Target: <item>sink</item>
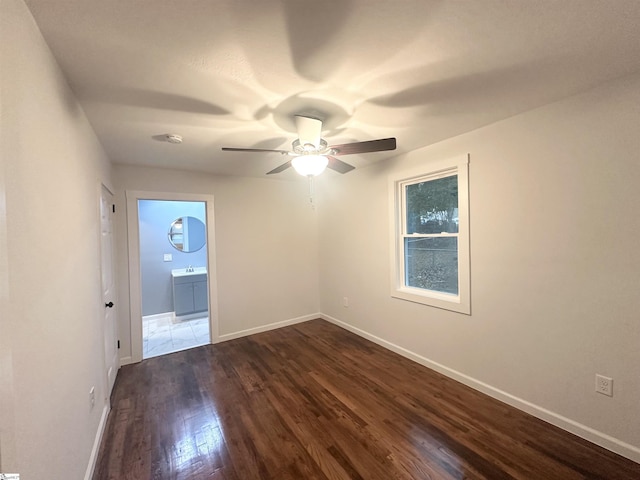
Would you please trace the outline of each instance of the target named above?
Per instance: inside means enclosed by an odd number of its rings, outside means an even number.
[[[186,268],[176,269],[171,270],[172,277],[180,277],[194,275],[200,275],[208,273],[206,267],[193,267],[190,271]]]

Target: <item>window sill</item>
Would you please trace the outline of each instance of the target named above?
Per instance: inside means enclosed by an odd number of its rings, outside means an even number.
[[[396,289],[391,291],[391,296],[395,298],[451,311],[468,315],[470,315],[470,302],[462,299],[459,295],[455,295],[411,288]]]

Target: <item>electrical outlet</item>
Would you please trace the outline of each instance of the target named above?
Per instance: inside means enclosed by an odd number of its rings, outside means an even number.
[[[343,297],[343,306],[345,307],[349,307],[349,301],[348,297]]]
[[[95,387],[91,387],[89,394],[90,406],[90,407],[92,410],[95,404]]]
[[[171,262],[172,260],[172,254],[164,254],[163,257],[163,261],[166,262]]]
[[[596,392],[612,397],[613,395],[612,386],[613,388],[613,379],[602,375],[596,374],[596,379],[595,386]]]

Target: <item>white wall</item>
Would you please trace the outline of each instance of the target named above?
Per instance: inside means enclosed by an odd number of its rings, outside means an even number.
[[[101,303],[98,199],[100,181],[108,182],[110,173],[107,159],[78,103],[70,90],[26,6],[19,0],[2,0],[0,9],[1,27],[1,153],[3,173],[0,177],[0,194],[7,202],[0,209],[0,276],[2,373],[0,377],[2,462],[0,472],[19,472],[24,480],[51,478],[84,478],[105,405],[105,378],[102,329],[103,307]],[[89,389],[96,386],[96,406],[90,410]]]
[[[0,444],[0,472],[5,463],[10,464],[15,461],[14,422],[14,413],[13,382],[12,351],[13,347],[11,325],[9,315],[9,268],[7,238],[6,183],[6,163],[4,159],[4,150],[2,146],[5,142],[3,134],[7,117],[2,99],[5,94],[4,65],[0,63],[0,393]],[[3,15],[0,19],[0,41],[2,46],[6,45],[5,41],[5,18]],[[0,54],[4,55],[4,49],[0,49]]]
[[[117,165],[114,170],[119,190],[117,194],[120,212],[125,212],[125,191],[142,191],[214,195],[214,225],[207,225],[215,230],[215,253],[218,318],[213,320],[217,323],[219,336],[224,339],[244,331],[251,331],[281,322],[293,320],[319,312],[317,264],[317,226],[316,211],[310,208],[307,181],[301,177],[299,181],[280,181],[269,179],[223,177],[173,170]],[[126,361],[131,355],[131,320],[129,312],[129,269],[127,253],[126,220],[124,213],[118,215],[119,287],[121,357]]]
[[[640,297],[636,291],[640,282],[640,214],[639,108],[640,102],[640,75],[636,75],[389,161],[339,177],[324,178],[319,187],[319,230],[321,311],[329,316],[404,352],[461,380],[640,461]],[[389,246],[388,175],[445,158],[457,157],[470,153],[470,188],[472,316],[466,316],[389,297]],[[614,395],[612,399],[593,392],[596,372],[614,378]],[[342,307],[343,296],[349,296],[350,307]]]

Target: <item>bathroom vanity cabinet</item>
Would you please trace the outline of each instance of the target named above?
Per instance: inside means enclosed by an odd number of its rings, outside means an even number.
[[[176,316],[181,316],[188,315],[200,312],[204,312],[208,310],[208,304],[207,273],[185,273],[180,275],[172,274],[174,309]]]

